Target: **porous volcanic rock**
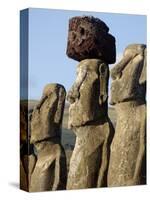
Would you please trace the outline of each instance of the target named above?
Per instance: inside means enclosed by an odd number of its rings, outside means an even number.
[[[69,57],[75,60],[80,61],[84,59],[87,59],[94,58],[103,60],[105,63],[110,64],[114,63],[116,60],[116,50],[115,39],[112,35],[108,33],[109,29],[107,25],[104,22],[97,18],[95,18],[91,16],[82,16],[84,17],[76,16],[78,17],[74,17],[69,20],[69,30],[68,35],[67,52],[66,52],[68,56]]]

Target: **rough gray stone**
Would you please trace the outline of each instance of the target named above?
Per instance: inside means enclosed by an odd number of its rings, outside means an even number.
[[[111,122],[108,117],[107,112],[107,100],[108,96],[107,92],[108,88],[108,81],[109,73],[108,66],[100,60],[96,59],[87,59],[80,62],[77,68],[77,77],[72,87],[68,93],[67,98],[71,104],[69,108],[69,119],[68,126],[73,130],[76,135],[76,141],[75,145],[70,162],[70,165],[67,183],[67,189],[74,189],[89,188],[105,186],[107,185],[107,178],[106,176],[108,167],[109,159],[109,149],[110,145],[113,135],[114,130]]]
[[[42,97],[38,105],[34,109],[31,116],[31,143],[33,143],[36,151],[37,161],[34,169],[32,172],[29,187],[30,192],[42,191],[51,190],[58,190],[65,189],[66,185],[67,172],[66,163],[66,156],[63,148],[60,143],[61,137],[61,131],[62,119],[64,108],[66,92],[64,86],[57,84],[48,84],[44,89]]]
[[[69,127],[75,127],[84,125],[92,121],[97,121],[101,118],[106,116],[107,115],[107,111],[108,87],[109,69],[107,64],[103,63],[104,62],[98,59],[86,59],[82,61],[81,61],[77,67],[77,77],[72,87],[69,91],[67,95],[67,99],[71,104],[69,108]]]
[[[145,57],[146,53],[146,46],[144,45],[140,45],[136,44],[134,45],[130,45],[125,49],[124,53],[123,58],[111,71],[111,76],[113,80],[111,87],[111,100],[110,104],[115,104],[121,102],[138,99],[145,100],[146,80],[146,61]]]
[[[61,128],[63,112],[64,108],[65,98],[66,93],[64,87],[58,84],[48,84],[44,89],[42,97],[39,103],[35,108],[32,113],[31,124],[31,140],[30,138],[31,143],[33,143],[50,138],[56,137],[60,138],[61,136]]]
[[[61,190],[66,188],[66,182],[67,174],[66,176],[67,171],[66,166],[66,156],[63,147],[58,143],[53,140],[51,141],[45,141],[34,144],[37,152],[37,159],[35,167],[31,175],[30,176],[30,180],[29,191],[32,192],[48,191],[55,190]]]
[[[138,44],[133,44],[128,46],[125,50],[122,60],[111,70],[111,75],[113,79],[111,89],[111,104],[115,104],[117,115],[117,122],[116,124],[115,133],[111,147],[111,151],[109,168],[108,175],[108,186],[125,186],[141,184],[146,182],[145,166],[146,166],[145,160],[146,134],[146,103],[145,99],[146,85],[146,46]]]

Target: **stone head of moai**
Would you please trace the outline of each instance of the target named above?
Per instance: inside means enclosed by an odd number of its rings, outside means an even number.
[[[140,99],[145,101],[146,85],[146,55],[147,51],[146,49],[146,45],[142,44],[132,44],[128,46],[127,47],[124,52],[123,57],[120,62],[113,67],[111,71],[112,82],[111,89],[111,99],[110,104],[114,104],[127,101]]]
[[[98,59],[86,59],[82,61],[81,61],[77,67],[77,76],[75,81],[72,87],[69,91],[67,96],[67,100],[71,103],[69,110],[69,126],[70,128],[87,124],[89,122],[96,121],[103,117],[107,115],[107,110],[108,88],[108,82],[109,72],[108,65]]]
[[[62,85],[58,84],[49,84],[45,86],[42,97],[40,101],[36,107],[34,109],[32,113],[31,122],[31,140],[30,138],[31,143],[33,143],[47,139],[54,138],[61,138],[61,128],[63,113],[65,101],[66,92],[64,87]]]
[[[115,39],[112,35],[107,32],[109,32],[109,28],[108,27],[104,22],[99,19],[92,16],[82,16],[84,17],[76,16],[78,17],[74,17],[69,20],[69,30],[68,37],[67,50],[67,54],[69,57],[78,61],[85,59],[95,58],[103,60],[105,63],[110,64],[114,63],[116,60],[116,52]]]

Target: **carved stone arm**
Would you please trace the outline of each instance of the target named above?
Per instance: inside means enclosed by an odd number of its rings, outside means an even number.
[[[99,101],[100,105],[106,101],[108,97],[108,82],[109,72],[108,65],[104,63],[102,63],[101,65],[100,63],[99,70],[100,88],[100,92]]]
[[[61,153],[62,152],[58,151],[56,156],[55,165],[55,173],[54,178],[55,176],[53,185],[52,189],[53,191],[57,190],[58,187],[60,182],[60,169],[61,171],[60,166],[60,159]]]

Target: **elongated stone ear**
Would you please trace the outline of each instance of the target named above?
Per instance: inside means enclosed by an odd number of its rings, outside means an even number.
[[[108,86],[109,70],[108,65],[104,63],[101,63],[99,67],[99,73],[100,89],[99,102],[101,106],[107,99],[108,97]]]
[[[62,86],[60,86],[58,93],[58,97],[57,110],[56,110],[54,122],[59,124],[60,123],[62,122],[63,113],[64,109],[65,102],[66,92],[65,88]]]
[[[146,84],[146,78],[147,80],[146,73],[147,59],[147,48],[145,48],[144,52],[144,56],[143,67],[141,75],[139,80],[139,84]]]

